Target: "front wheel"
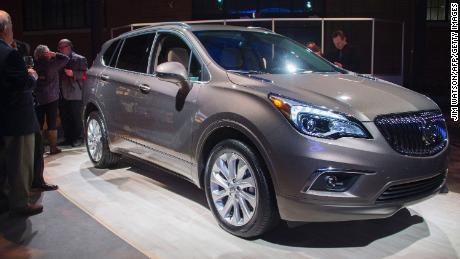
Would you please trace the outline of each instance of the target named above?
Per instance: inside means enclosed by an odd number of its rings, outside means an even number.
[[[115,166],[118,162],[120,158],[120,155],[111,152],[108,145],[108,141],[107,132],[101,116],[98,112],[91,112],[87,118],[86,122],[86,126],[85,130],[86,134],[85,138],[87,150],[89,156],[96,168],[107,168]]]
[[[279,217],[273,192],[261,162],[257,155],[249,146],[242,142],[237,140],[225,140],[216,145],[211,152],[207,164],[205,174],[205,188],[207,200],[212,212],[222,228],[234,235],[246,238],[250,238],[258,236],[270,230],[279,221]]]

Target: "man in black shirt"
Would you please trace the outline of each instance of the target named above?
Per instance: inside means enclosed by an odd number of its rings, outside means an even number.
[[[359,61],[358,54],[355,48],[347,43],[347,38],[343,31],[339,30],[334,32],[332,37],[334,45],[336,49],[332,52],[327,55],[326,54],[326,58],[337,66],[351,71],[357,72],[359,69]]]

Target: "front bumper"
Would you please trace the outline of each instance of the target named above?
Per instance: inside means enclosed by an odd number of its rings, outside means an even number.
[[[392,216],[401,209],[405,207],[430,198],[438,193],[442,187],[439,188],[428,194],[409,201],[368,205],[361,205],[325,204],[325,205],[310,203],[306,200],[288,198],[281,196],[277,196],[278,207],[281,219],[288,221],[313,222],[330,222],[341,221],[362,220],[384,218]]]
[[[365,139],[343,138],[336,140],[328,140],[306,137],[300,134],[295,135],[292,139],[285,137],[271,145],[278,147],[274,152],[272,164],[275,166],[272,170],[276,184],[277,202],[281,218],[290,221],[346,221],[389,217],[405,206],[421,201],[438,193],[445,180],[437,188],[421,194],[387,202],[379,202],[378,199],[387,188],[396,184],[413,182],[443,174],[447,172],[447,148],[432,157],[416,157],[406,156],[398,153],[391,148],[372,122],[368,122],[364,125],[371,133],[374,139]],[[343,192],[314,192],[306,191],[313,183],[314,175],[317,169],[334,168],[346,171],[364,172],[349,189]]]

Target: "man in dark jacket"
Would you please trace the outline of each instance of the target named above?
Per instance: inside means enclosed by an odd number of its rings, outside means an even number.
[[[66,67],[62,71],[60,76],[61,84],[61,94],[62,96],[60,106],[60,111],[61,119],[64,131],[65,143],[74,146],[81,146],[83,138],[82,118],[81,114],[82,110],[82,92],[83,82],[86,78],[86,72],[88,67],[86,58],[78,54],[73,51],[73,46],[70,40],[66,39],[61,39],[58,44],[58,51],[69,57],[69,60]]]
[[[32,69],[27,69],[20,53],[11,47],[13,40],[12,22],[8,13],[0,10],[0,126],[0,189],[3,194],[6,188],[5,179],[8,183],[8,197],[10,210],[14,213],[25,215],[34,215],[42,212],[43,206],[29,203],[29,192],[33,175],[34,143],[34,134],[38,129],[38,124],[35,113],[32,93],[38,74]]]
[[[348,43],[347,38],[344,32],[340,30],[334,32],[332,36],[334,45],[336,49],[326,55],[326,59],[333,63],[337,66],[354,72],[358,72],[360,64],[358,53],[356,49]]]

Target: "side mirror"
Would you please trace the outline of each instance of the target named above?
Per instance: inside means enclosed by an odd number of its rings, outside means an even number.
[[[178,84],[182,87],[187,86],[188,88],[188,73],[184,66],[181,63],[177,62],[166,62],[157,66],[156,72],[158,77],[158,78]]]

